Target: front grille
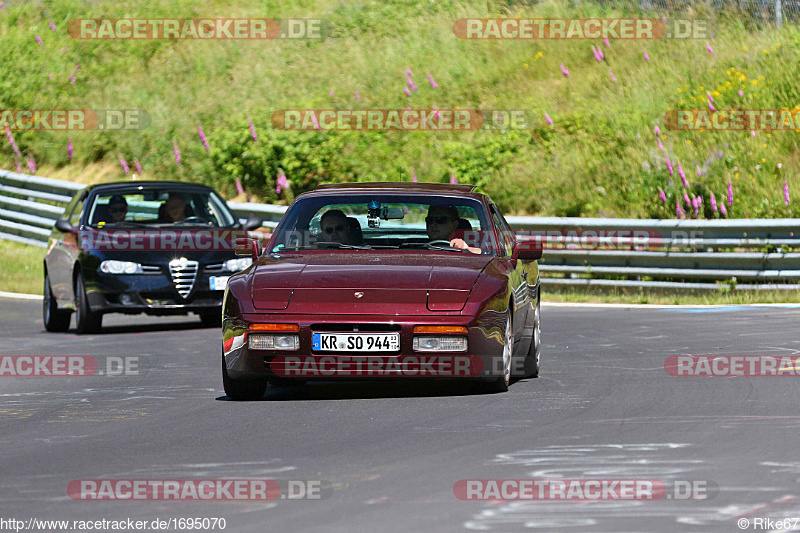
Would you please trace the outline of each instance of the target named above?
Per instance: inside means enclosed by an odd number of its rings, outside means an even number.
[[[172,260],[169,264],[169,268],[173,283],[180,295],[185,299],[191,291],[195,283],[198,270],[198,262],[188,260],[183,258]]]

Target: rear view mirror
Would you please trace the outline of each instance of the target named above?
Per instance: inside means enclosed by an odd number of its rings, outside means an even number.
[[[244,230],[254,230],[261,227],[264,221],[259,217],[258,217],[251,213],[246,221],[244,222],[243,227]]]
[[[543,245],[541,241],[537,239],[533,240],[522,240],[517,242],[517,245],[514,251],[514,255],[518,259],[525,261],[532,261],[540,259],[543,253]]]
[[[250,256],[255,263],[258,259],[259,255],[259,249],[258,242],[254,239],[243,237],[236,239],[234,253],[238,256]]]
[[[58,219],[55,224],[55,228],[62,233],[66,233],[72,230],[73,228],[72,224],[68,220],[64,219]]]

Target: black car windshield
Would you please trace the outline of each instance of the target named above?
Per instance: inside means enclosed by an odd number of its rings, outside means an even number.
[[[481,202],[468,197],[422,194],[379,194],[323,195],[300,198],[286,214],[276,233],[271,253],[316,249],[337,250],[369,250],[410,249],[453,252],[466,252],[497,255],[494,235],[489,217]]]
[[[94,227],[154,227],[177,226],[228,227],[235,225],[237,221],[222,198],[210,190],[164,186],[158,188],[134,186],[128,188],[117,188],[107,191],[100,191],[93,196],[93,201],[87,207],[87,224]]]

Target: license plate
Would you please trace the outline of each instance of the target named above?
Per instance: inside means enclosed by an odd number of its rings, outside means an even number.
[[[209,278],[210,286],[210,290],[225,290],[227,283],[229,279],[229,276],[212,276]]]
[[[399,333],[387,333],[383,334],[363,333],[312,333],[312,350],[317,351],[350,352],[399,352]]]

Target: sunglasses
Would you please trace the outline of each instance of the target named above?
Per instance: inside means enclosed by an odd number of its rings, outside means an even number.
[[[112,207],[111,206],[110,211],[112,213],[126,212],[127,211],[127,207],[116,207],[118,208]]]
[[[454,219],[450,217],[446,216],[427,216],[425,219],[426,223],[431,223],[435,222],[437,224],[445,224],[445,223],[453,221]]]
[[[345,230],[345,226],[342,224],[340,224],[335,226],[326,228],[322,231],[327,234],[332,234],[335,232],[342,232]]]

